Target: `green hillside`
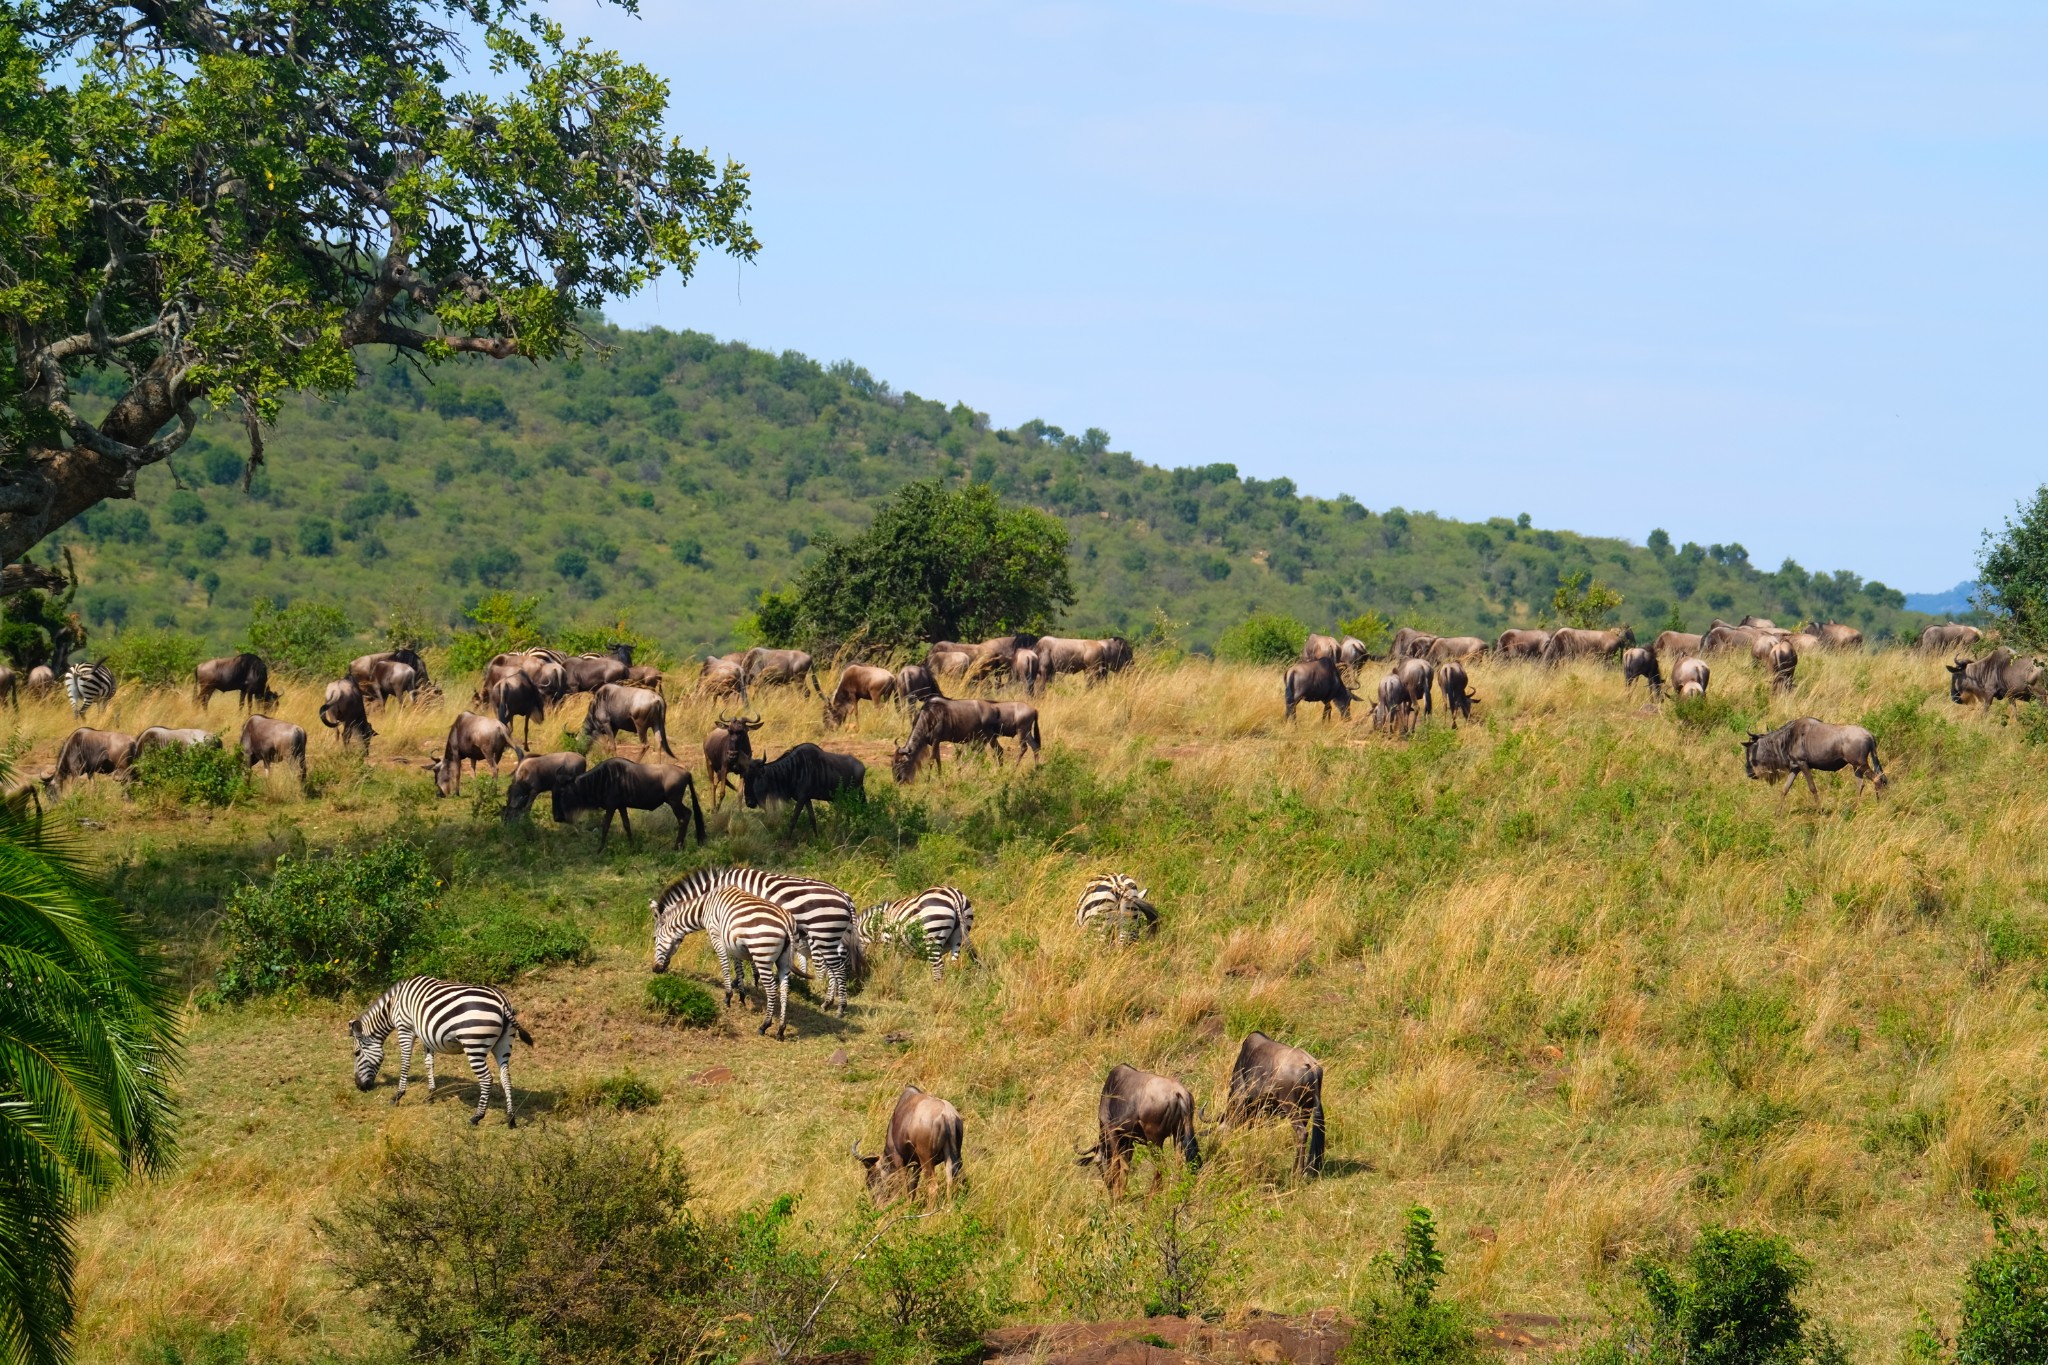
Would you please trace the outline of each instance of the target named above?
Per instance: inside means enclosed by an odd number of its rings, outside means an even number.
[[[1849,572],[1757,571],[1741,546],[1649,545],[1532,528],[1523,517],[1462,524],[1424,512],[1299,496],[1291,480],[1242,478],[1230,464],[1168,470],[1115,450],[1100,429],[1073,434],[1040,421],[1001,431],[972,409],[897,392],[848,361],[827,367],[791,351],[778,356],[693,333],[604,332],[612,354],[549,367],[485,361],[450,364],[428,375],[364,352],[365,386],[345,402],[295,401],[268,440],[270,459],[244,493],[240,428],[220,418],[205,425],[170,469],[145,470],[135,502],[103,504],[62,534],[82,569],[82,614],[99,630],[162,625],[232,644],[258,597],[340,604],[364,627],[392,605],[418,606],[455,626],[478,596],[497,587],[539,596],[553,625],[630,622],[683,653],[730,645],[733,625],[763,590],[787,583],[821,534],[860,529],[882,497],[911,479],[977,480],[1062,516],[1073,533],[1076,631],[1139,633],[1162,608],[1199,646],[1254,609],[1285,612],[1325,626],[1372,607],[1398,622],[1485,633],[1534,620],[1562,575],[1583,567],[1625,595],[1621,616],[1646,633],[1674,618],[1697,630],[1714,615],[1755,610],[1784,617],[1832,616],[1878,634],[1914,628],[1901,594]]]

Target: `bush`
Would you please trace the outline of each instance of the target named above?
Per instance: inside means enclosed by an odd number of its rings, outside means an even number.
[[[2035,1230],[2015,1228],[2004,1215],[1993,1213],[1995,1248],[1973,1262],[1966,1273],[1960,1319],[1953,1358],[1957,1365],[2041,1365],[2048,1362],[2048,1250]]]
[[[1682,728],[1696,735],[1705,735],[1719,731],[1739,735],[1747,734],[1749,714],[1741,711],[1726,694],[1710,691],[1703,696],[1674,698],[1671,714]]]
[[[707,1027],[719,1020],[720,1003],[705,987],[684,977],[673,975],[662,975],[649,978],[646,988],[647,1007],[664,1015],[668,1022],[691,1027]]]
[[[1338,630],[1340,637],[1347,636],[1360,640],[1366,647],[1369,654],[1379,655],[1385,653],[1393,626],[1388,618],[1375,610],[1368,609],[1358,616],[1338,621]]]
[[[152,748],[135,762],[132,769],[133,791],[151,798],[162,808],[198,805],[226,807],[246,798],[250,791],[249,772],[240,752],[220,746],[191,746],[172,744]]]
[[[445,934],[429,948],[403,964],[407,971],[476,984],[497,984],[514,980],[524,971],[557,963],[584,964],[590,960],[590,936],[582,927],[564,920],[537,919],[528,912],[495,906],[482,920],[465,924]]]
[[[983,1337],[1008,1306],[1000,1268],[990,1265],[995,1239],[990,1229],[968,1214],[948,1210],[915,1219],[870,1213],[875,1230],[862,1237],[856,1225],[857,1246],[866,1245],[855,1264],[852,1344],[867,1352],[876,1365],[930,1361],[943,1365],[980,1359]]]
[[[1289,616],[1256,612],[1243,622],[1223,632],[1216,642],[1216,656],[1226,661],[1253,664],[1272,664],[1289,662],[1298,659],[1307,639],[1309,628],[1303,623]]]
[[[121,681],[132,681],[152,689],[171,689],[193,685],[202,647],[198,640],[167,630],[139,629],[123,633],[107,652],[104,661]]]
[[[588,1110],[608,1110],[616,1112],[637,1112],[656,1107],[661,1101],[661,1093],[631,1070],[631,1068],[577,1088],[568,1099],[570,1107]]]
[[[506,592],[492,592],[468,609],[467,615],[478,629],[457,635],[446,653],[446,668],[451,673],[458,674],[479,671],[498,653],[527,649],[540,644],[544,638],[538,615],[539,597],[517,598]]]
[[[367,849],[282,857],[268,886],[244,886],[230,900],[221,921],[228,947],[217,981],[219,996],[229,1002],[278,993],[336,997],[348,992],[381,989],[392,981],[396,961],[427,939],[437,885],[422,849],[395,836]]]
[[[1075,1318],[1096,1320],[1131,1314],[1186,1316],[1209,1310],[1213,1296],[1235,1267],[1233,1247],[1241,1240],[1242,1207],[1222,1202],[1184,1166],[1168,1176],[1166,1190],[1138,1204],[1100,1204],[1044,1271],[1051,1295]]]
[[[1711,1226],[1704,1228],[1681,1268],[1643,1257],[1631,1268],[1641,1303],[1618,1316],[1607,1332],[1590,1344],[1582,1356],[1587,1365],[1815,1365],[1846,1365],[1846,1356],[1828,1328],[1814,1325],[1795,1297],[1810,1269],[1782,1238]]]
[[[259,599],[254,605],[244,649],[262,656],[274,672],[309,680],[329,679],[345,674],[351,653],[342,645],[353,629],[348,615],[338,608],[300,601],[281,608],[271,600]]]
[[[1400,1256],[1381,1254],[1374,1259],[1385,1280],[1384,1289],[1354,1310],[1358,1326],[1342,1358],[1343,1365],[1452,1365],[1480,1359],[1479,1343],[1467,1312],[1457,1304],[1437,1301],[1434,1293],[1445,1269],[1432,1216],[1427,1208],[1411,1207],[1405,1215]]]

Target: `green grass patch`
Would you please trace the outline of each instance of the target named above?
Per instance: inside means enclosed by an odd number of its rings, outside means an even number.
[[[138,799],[161,810],[194,806],[225,807],[246,801],[250,793],[249,771],[240,753],[220,746],[193,746],[169,744],[151,748],[132,767],[132,790]]]
[[[684,977],[665,974],[649,978],[645,990],[647,1005],[672,1024],[700,1028],[707,1027],[716,1022],[720,1013],[719,1001],[705,987]]]

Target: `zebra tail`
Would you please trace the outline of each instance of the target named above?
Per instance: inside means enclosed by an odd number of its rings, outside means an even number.
[[[529,1048],[535,1044],[533,1038],[524,1026],[520,1024],[515,1016],[509,1020],[519,1040]]]

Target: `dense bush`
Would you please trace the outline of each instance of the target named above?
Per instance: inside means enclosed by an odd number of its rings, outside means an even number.
[[[194,684],[196,666],[202,654],[202,646],[198,640],[167,630],[136,630],[123,632],[104,656],[104,661],[119,680],[157,689],[188,687]]]
[[[1242,1241],[1244,1208],[1184,1167],[1176,1166],[1163,1189],[1139,1204],[1099,1204],[1083,1226],[1067,1237],[1043,1270],[1052,1298],[1077,1319],[1101,1319],[1132,1314],[1200,1315],[1213,1309],[1215,1297],[1236,1268],[1234,1248]]]
[[[615,1112],[636,1112],[656,1107],[661,1101],[661,1092],[629,1068],[578,1087],[569,1096],[566,1107],[590,1110],[603,1110]]]
[[[447,929],[430,948],[411,954],[402,965],[407,970],[452,980],[491,985],[511,981],[525,970],[560,963],[583,964],[590,960],[590,934],[568,920],[539,918],[525,911],[495,905],[478,919]]]
[[[648,1007],[663,1015],[670,1022],[692,1027],[707,1027],[716,1022],[720,1014],[720,1003],[706,988],[684,977],[675,975],[662,975],[649,978],[645,988]]]
[[[1438,1300],[1434,1294],[1445,1270],[1432,1215],[1426,1208],[1412,1207],[1405,1214],[1400,1254],[1376,1256],[1374,1265],[1383,1273],[1384,1288],[1355,1309],[1357,1328],[1343,1358],[1343,1365],[1455,1365],[1480,1359],[1479,1346],[1469,1314],[1457,1304]]]
[[[381,989],[392,979],[396,962],[428,939],[437,883],[422,849],[395,836],[366,849],[281,857],[269,885],[243,887],[230,899],[221,921],[228,948],[216,982],[220,996],[229,1002],[278,993],[334,997],[348,992]]]
[[[1782,1238],[1711,1226],[1704,1228],[1681,1267],[1644,1257],[1632,1267],[1640,1302],[1619,1312],[1607,1331],[1588,1346],[1583,1356],[1586,1365],[1845,1365],[1847,1357],[1828,1329],[1813,1322],[1796,1297],[1810,1269]]]
[[[249,770],[240,752],[220,746],[190,746],[172,744],[154,747],[135,761],[132,770],[132,787],[138,797],[145,797],[166,808],[199,805],[225,807],[245,798],[250,791]]]
[[[877,1365],[929,1361],[944,1365],[979,1359],[984,1335],[1008,1306],[1001,1266],[994,1259],[996,1240],[991,1230],[970,1215],[951,1209],[913,1220],[882,1213],[873,1214],[876,1230],[863,1236],[857,1223],[853,1241],[861,1249],[855,1267],[850,1343],[865,1351]]]
[[[274,672],[309,680],[329,679],[344,674],[351,654],[344,643],[353,629],[347,614],[338,608],[307,602],[296,602],[280,609],[273,601],[259,597],[253,608],[244,648],[263,657]]]
[[[1310,632],[1307,625],[1290,616],[1268,613],[1255,613],[1244,621],[1222,632],[1217,641],[1215,651],[1218,658],[1232,662],[1259,664],[1287,663],[1298,658]]]
[[[1917,1362],[1951,1362],[1955,1365],[2048,1365],[2048,1250],[2037,1231],[2015,1227],[2003,1213],[1993,1213],[1994,1248],[1973,1262],[1965,1274],[1958,1332],[1952,1344],[1939,1338],[1930,1327],[1914,1333],[1906,1355]]]

